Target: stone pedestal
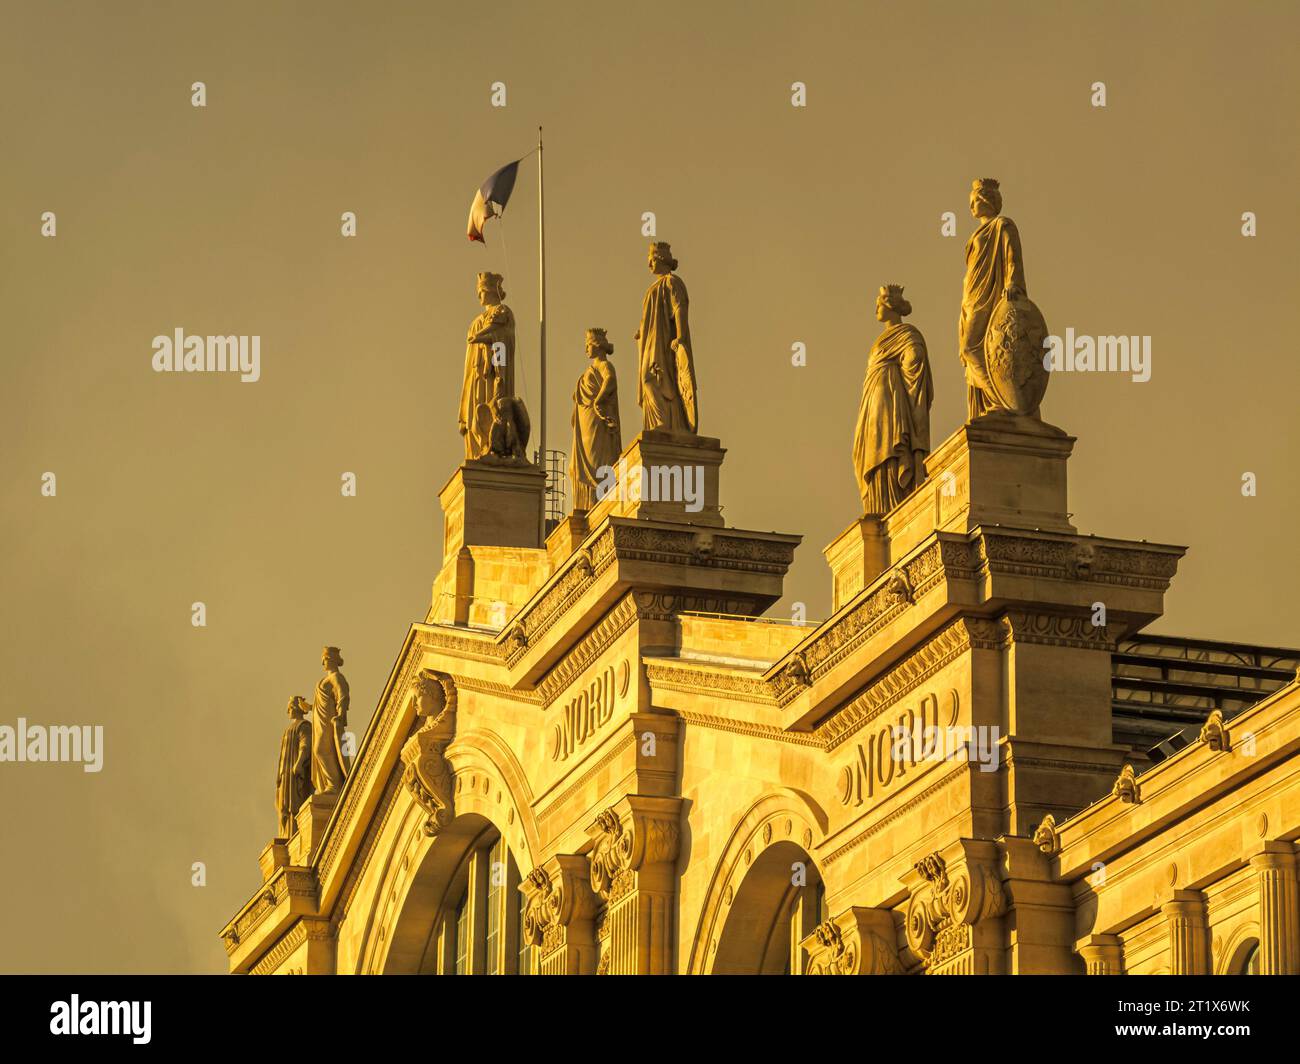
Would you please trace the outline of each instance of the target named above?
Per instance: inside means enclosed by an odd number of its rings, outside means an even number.
[[[497,463],[484,459],[465,461],[439,493],[444,517],[442,565],[434,585],[429,621],[459,625],[474,624],[499,628],[546,574],[541,522],[545,499],[545,473],[535,466]],[[505,562],[494,571],[477,572],[476,548],[490,563]]]
[[[864,516],[856,521],[825,549],[824,555],[831,568],[833,580],[832,611],[837,610],[889,567],[889,542],[882,517]]]
[[[994,526],[1072,534],[1076,532],[1067,509],[1067,463],[1075,439],[1060,429],[1032,418],[998,412],[988,414],[958,429],[927,458],[927,480],[887,515],[859,518],[823,551],[834,576],[833,608],[837,608],[929,537],[934,531],[963,532]]]
[[[275,837],[264,849],[259,856],[259,865],[264,882],[269,881],[277,870],[290,864],[289,855],[289,840]]]
[[[719,498],[720,467],[726,452],[715,438],[672,433],[661,430],[646,430],[636,437],[624,452],[615,468],[610,489],[587,514],[588,525],[594,529],[606,516],[631,517],[713,527],[724,527]]]
[[[297,831],[288,843],[289,863],[294,866],[304,867],[309,865],[323,839],[326,826],[337,802],[338,792],[325,795],[315,795],[303,804],[297,815]]]
[[[587,520],[586,511],[576,511],[559,522],[547,537],[546,546],[548,562],[553,570],[573,553],[583,541],[591,529]]]
[[[443,558],[444,564],[466,546],[542,547],[541,523],[545,497],[545,473],[534,465],[512,465],[480,459],[465,461],[438,494],[444,517]]]

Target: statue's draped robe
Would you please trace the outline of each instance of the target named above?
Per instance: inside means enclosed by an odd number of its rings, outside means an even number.
[[[643,412],[643,422],[645,430],[660,429],[682,433],[697,432],[698,422],[694,393],[693,347],[689,332],[687,291],[683,282],[675,274],[669,273],[658,277],[645,294],[639,337],[640,344],[638,402]],[[690,377],[689,387],[692,399],[688,406],[683,402],[676,350],[672,346],[678,339],[685,344],[689,357],[686,363]]]
[[[866,514],[885,514],[906,497],[925,477],[924,459],[930,448],[929,411],[933,398],[933,385],[924,338],[914,326],[899,323],[888,326],[876,340],[869,354],[853,447],[855,473]]]
[[[968,390],[968,421],[998,406],[990,389],[984,359],[984,339],[992,314],[1008,287],[1016,286],[1027,294],[1023,258],[1018,230],[1011,219],[998,216],[983,222],[969,238],[966,247],[966,268],[959,325],[959,350],[965,367]]]
[[[462,391],[459,412],[459,425],[465,428],[465,451],[467,459],[479,458],[488,453],[493,416],[492,401],[498,395],[514,397],[515,325],[512,311],[503,303],[487,307],[472,323],[469,329]],[[504,344],[504,365],[493,364],[493,343]]]
[[[293,834],[295,816],[302,803],[311,795],[312,731],[310,722],[304,719],[293,722],[283,735],[280,750],[276,800],[279,823],[279,837],[286,838]]]
[[[577,382],[573,398],[574,405],[572,419],[573,436],[568,471],[572,489],[574,510],[588,510],[597,504],[596,488],[602,479],[601,467],[615,467],[622,450],[615,368],[604,358],[594,358]],[[613,422],[612,428],[605,419]]]
[[[349,691],[346,679],[338,671],[329,671],[317,684],[312,712],[313,747],[312,758],[312,785],[316,795],[337,792],[342,786],[346,772],[341,745],[342,732],[345,727],[349,701]]]

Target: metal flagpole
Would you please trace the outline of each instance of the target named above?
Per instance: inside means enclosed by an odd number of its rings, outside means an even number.
[[[547,412],[546,335],[546,295],[544,258],[545,252],[544,221],[543,156],[542,128],[539,124],[538,154],[539,176],[538,184],[539,220],[539,324],[540,394],[539,443],[540,463],[546,477],[543,499],[541,522],[542,545],[545,545],[546,523],[549,495],[549,469],[546,439]]]

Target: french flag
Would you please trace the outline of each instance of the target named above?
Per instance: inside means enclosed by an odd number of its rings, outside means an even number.
[[[468,224],[468,240],[484,242],[483,227],[489,218],[498,217],[502,214],[512,192],[516,179],[519,159],[502,167],[489,176],[477,191],[471,206]]]

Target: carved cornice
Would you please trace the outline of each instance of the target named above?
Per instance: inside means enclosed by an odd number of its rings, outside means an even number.
[[[316,878],[311,869],[287,866],[280,869],[258,892],[223,932],[222,937],[228,955],[234,953],[241,943],[245,942],[260,923],[283,902],[291,896],[309,899],[314,906],[317,894]]]
[[[250,970],[252,975],[263,975],[275,972],[283,961],[307,939],[307,925],[305,920],[298,920]]]
[[[251,975],[264,975],[274,973],[286,959],[306,941],[332,941],[336,933],[329,921],[309,918],[303,918],[298,920],[250,970]]]
[[[1117,646],[1107,627],[1094,625],[1090,614],[1018,609],[1009,611],[999,619],[1009,643],[1027,643],[1114,652]]]
[[[952,622],[906,658],[870,684],[840,709],[833,711],[812,733],[826,750],[833,750],[897,701],[924,683],[974,645],[987,643],[988,623],[978,619],[963,618]]]
[[[982,574],[1001,573],[1062,579],[1085,580],[1096,583],[1164,591],[1176,572],[1181,550],[1159,551],[1135,545],[1101,544],[1085,539],[1044,537],[1040,535],[1015,535],[981,528],[978,538],[978,568]]]
[[[832,670],[880,631],[898,618],[943,577],[944,552],[959,551],[960,545],[949,541],[936,541],[919,554],[879,580],[858,604],[810,636],[780,666],[769,673],[774,695],[781,705],[787,704],[810,685]]]

